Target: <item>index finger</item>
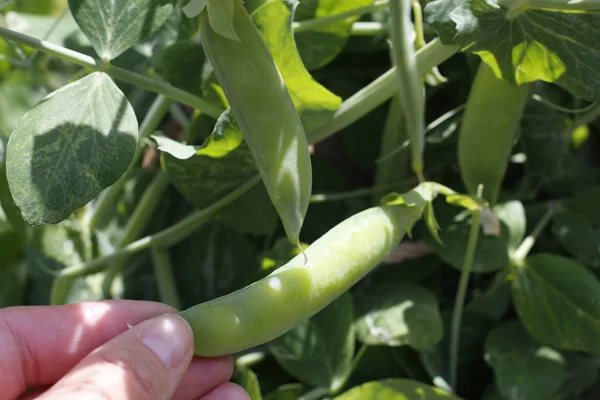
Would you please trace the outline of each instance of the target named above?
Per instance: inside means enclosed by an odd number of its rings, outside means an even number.
[[[17,397],[28,387],[42,386],[54,383],[64,375],[91,351],[128,329],[128,324],[134,325],[146,319],[165,313],[176,312],[172,307],[156,302],[121,300],[112,300],[57,306],[13,307],[0,310],[0,385],[3,389],[3,394],[11,398]]]

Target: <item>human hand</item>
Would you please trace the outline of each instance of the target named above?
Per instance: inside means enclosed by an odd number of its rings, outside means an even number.
[[[36,307],[13,307],[0,310],[0,400],[11,399],[68,400],[72,399],[157,400],[202,399],[249,400],[249,396],[241,387],[229,382],[233,372],[233,357],[205,358],[193,357],[193,338],[190,326],[170,307],[160,303],[122,300],[91,302],[60,306]],[[35,388],[25,394],[27,388]]]

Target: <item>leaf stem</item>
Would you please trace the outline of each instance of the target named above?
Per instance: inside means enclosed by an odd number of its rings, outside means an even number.
[[[138,142],[133,159],[128,168],[117,182],[108,188],[102,196],[98,200],[92,217],[89,223],[91,229],[93,229],[108,215],[122,191],[125,185],[137,167],[143,154],[143,149],[142,142],[156,131],[160,123],[169,111],[173,101],[165,96],[159,95],[152,104],[140,126],[138,138]]]
[[[569,129],[570,133],[571,133],[580,126],[589,124],[595,120],[600,117],[600,102],[596,102],[590,109],[583,113],[577,116],[573,124]]]
[[[294,33],[316,30],[327,27],[333,24],[341,22],[349,18],[362,16],[361,15],[387,8],[390,0],[381,0],[369,5],[360,7],[358,7],[344,12],[324,17],[318,18],[295,22],[293,24]]]
[[[25,45],[32,48],[95,71],[103,72],[116,79],[126,82],[155,93],[161,94],[181,103],[200,110],[216,119],[222,114],[223,109],[202,98],[175,87],[159,79],[142,75],[104,62],[89,56],[67,48],[14,31],[0,27],[0,36],[6,40]]]
[[[556,204],[551,204],[546,211],[540,220],[536,225],[530,235],[525,238],[514,252],[512,258],[512,263],[518,266],[522,264],[533,247],[537,239],[552,219],[553,217],[560,208],[560,206]]]
[[[344,101],[331,120],[324,124],[308,132],[307,135],[310,143],[316,143],[347,127],[367,114],[382,104],[393,96],[398,91],[398,87],[396,83],[396,68],[393,67],[371,83]],[[425,47],[416,52],[417,65],[419,73],[422,75],[427,73],[430,69],[442,63],[454,55],[459,51],[459,46],[455,45],[443,45],[440,40],[437,38],[428,43]]]
[[[475,207],[472,211],[472,218],[470,232],[464,260],[459,281],[451,322],[449,362],[450,374],[450,386],[455,389],[457,382],[458,358],[460,335],[460,328],[469,279],[472,268],[475,253],[480,229],[481,210]]]
[[[168,249],[158,248],[154,247],[152,250],[152,255],[154,268],[159,294],[159,298],[161,302],[171,306],[177,310],[180,310],[181,305],[173,271],[173,267]]]
[[[131,243],[111,254],[97,258],[89,262],[69,267],[60,271],[57,275],[61,277],[75,277],[98,272],[102,270],[106,264],[116,262],[140,251],[148,249],[152,246],[165,247],[169,247],[179,242],[187,237],[196,230],[211,217],[218,212],[235,201],[255,186],[261,181],[260,175],[256,174],[253,178],[224,197],[207,207],[193,212],[182,220],[170,227],[155,234],[142,238]]]

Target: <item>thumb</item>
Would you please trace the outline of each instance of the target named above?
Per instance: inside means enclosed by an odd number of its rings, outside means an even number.
[[[45,400],[94,399],[170,399],[184,375],[191,361],[193,354],[193,336],[189,324],[176,314],[166,314],[140,323],[92,352],[40,398]]]

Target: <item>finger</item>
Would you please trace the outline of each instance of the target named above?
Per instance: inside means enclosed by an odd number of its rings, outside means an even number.
[[[229,381],[233,373],[234,365],[232,356],[212,358],[193,358],[191,363],[185,375],[173,396],[173,400],[194,400],[209,392],[218,386]]]
[[[143,322],[95,350],[54,386],[39,398],[44,400],[91,399],[108,399],[112,400],[123,399],[133,400],[138,399],[167,400],[171,398],[189,365],[193,355],[193,336],[191,328],[185,320],[176,314],[166,314]]]
[[[220,400],[224,399],[231,400],[251,400],[249,394],[240,386],[236,384],[232,383],[226,383],[219,386],[204,396],[201,397],[197,400]]]
[[[91,302],[61,306],[15,307],[0,310],[0,384],[2,395],[13,399],[29,387],[43,386],[54,383],[94,349],[127,330],[127,323],[134,325],[151,317],[176,310],[163,304],[152,302],[118,300],[114,301]]]

